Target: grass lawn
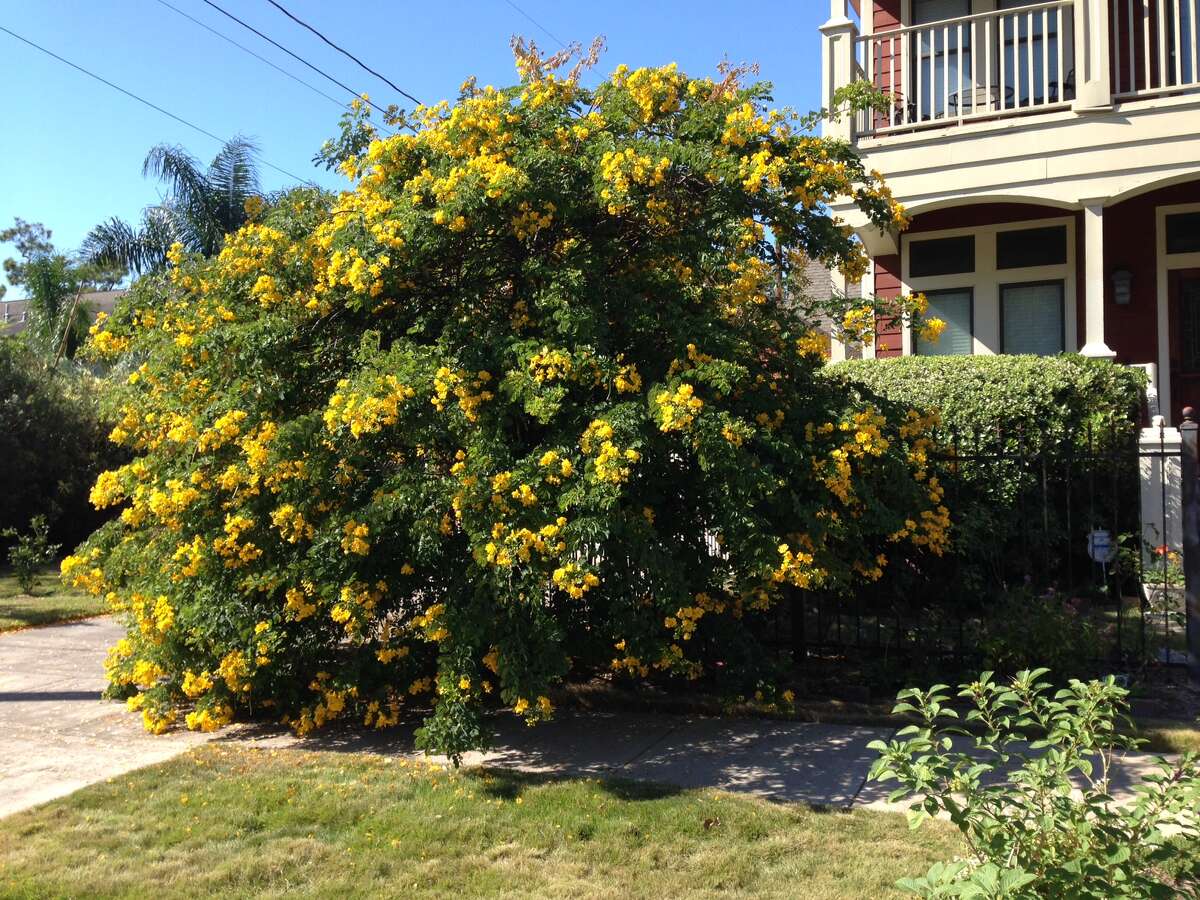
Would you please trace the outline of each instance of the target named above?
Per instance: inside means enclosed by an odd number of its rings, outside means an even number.
[[[137,772],[0,821],[0,896],[16,898],[265,896],[340,897],[689,897],[722,894],[805,898],[893,897],[892,882],[960,852],[958,833],[942,822],[910,832],[903,816],[888,813],[815,811],[706,790],[688,790],[595,780],[556,780],[493,770],[450,773],[418,763],[375,756],[209,745],[163,765]]]
[[[103,599],[90,596],[64,587],[59,579],[57,567],[48,567],[40,572],[32,595],[24,593],[10,569],[0,569],[0,632],[94,616],[107,611]]]

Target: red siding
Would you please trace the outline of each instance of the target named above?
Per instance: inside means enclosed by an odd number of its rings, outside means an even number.
[[[902,43],[898,36],[888,41],[876,43],[876,56],[874,60],[874,84],[882,91],[895,93],[898,103],[903,94],[902,81]],[[873,31],[877,34],[898,29],[900,25],[900,12],[901,0],[876,0],[873,16]],[[882,127],[888,124],[886,113],[876,113],[876,127]],[[895,68],[897,85],[893,85],[892,72]]]
[[[886,298],[897,297],[900,293],[900,255],[893,254],[874,258],[874,290],[877,297]],[[876,358],[884,358],[902,355],[902,332],[899,324],[893,325],[885,319],[879,318],[876,323],[877,330],[876,341]]]
[[[1068,211],[1042,205],[996,202],[953,207],[923,213],[916,216],[904,236],[930,231],[954,228],[965,228],[1070,215]]]
[[[1135,197],[1105,209],[1104,219],[1105,287],[1105,341],[1114,350],[1120,363],[1143,363],[1157,361],[1156,206],[1200,202],[1200,180],[1162,189]],[[1111,272],[1119,268],[1126,268],[1132,272],[1132,296],[1130,304],[1118,307],[1112,300]]]

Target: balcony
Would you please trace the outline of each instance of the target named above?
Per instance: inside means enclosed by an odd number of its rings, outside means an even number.
[[[844,126],[844,138],[868,138],[1067,110],[1093,110],[1150,98],[1200,90],[1197,30],[1200,23],[1200,0],[1049,0],[912,25],[876,13],[889,7],[888,0],[866,3],[867,17],[861,28],[846,16],[853,11],[844,0],[832,0],[833,16],[825,28],[827,47],[843,58],[827,58],[826,85],[830,90],[852,79],[866,79],[889,95],[885,110],[863,113]],[[894,0],[890,5],[898,11],[902,4]]]
[[[1200,0],[973,0],[831,0],[831,19],[822,27],[824,103],[833,106],[837,88],[865,78],[889,98],[881,109],[825,123],[824,135],[853,142],[867,167],[882,172],[897,198],[914,214],[946,207],[995,202],[1034,204],[1073,211],[1135,195],[1157,187],[1200,179]],[[898,235],[871,229],[852,202],[834,204],[834,212],[856,229],[871,253],[897,253]],[[956,8],[974,13],[935,21],[908,21],[909,11]]]

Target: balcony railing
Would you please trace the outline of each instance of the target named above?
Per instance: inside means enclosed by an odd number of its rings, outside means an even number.
[[[1112,80],[1114,97],[1121,99],[1155,95],[1193,89],[1199,86],[1197,25],[1200,11],[1200,0],[1111,0],[1110,34],[1112,42]]]
[[[890,95],[886,110],[863,113],[856,124],[856,134],[866,135],[947,125],[965,121],[1026,114],[1068,107],[1074,98],[1074,0],[1050,0],[1013,9],[990,12],[860,36],[855,39],[855,60],[865,78]],[[1198,0],[1182,0],[1194,5]]]

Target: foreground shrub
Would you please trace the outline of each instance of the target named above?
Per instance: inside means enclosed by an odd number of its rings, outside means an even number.
[[[899,886],[926,897],[1148,898],[1193,895],[1200,887],[1200,758],[1188,753],[1175,762],[1159,760],[1157,772],[1140,780],[1134,802],[1120,806],[1111,799],[1114,752],[1133,748],[1138,741],[1128,736],[1127,692],[1112,680],[1071,681],[1068,687],[1054,692],[1043,668],[1021,672],[1009,683],[997,683],[988,672],[972,683],[961,685],[957,695],[969,709],[961,720],[946,685],[901,691],[894,712],[918,716],[922,724],[904,727],[891,742],[875,741],[869,747],[880,752],[870,777],[900,783],[889,799],[917,798],[907,813],[914,828],[933,815],[944,814],[961,830],[971,850],[969,860],[935,865],[924,878],[901,881]]]
[[[44,361],[20,340],[0,337],[0,530],[26,531],[31,519],[42,514],[49,520],[53,539],[74,545],[105,519],[88,504],[88,490],[99,473],[126,455],[105,440],[111,424],[105,424],[100,414],[96,380],[84,372],[48,371]],[[0,551],[13,540],[0,536]]]
[[[890,407],[848,401],[844,389],[818,376],[821,344],[779,289],[803,254],[858,272],[863,249],[822,210],[833,196],[850,196],[878,224],[903,217],[847,146],[801,135],[794,116],[764,112],[767,87],[689,78],[673,68],[618,72],[591,92],[525,54],[522,84],[500,91],[466,85],[460,101],[417,110],[410,133],[378,140],[357,115],[329,151],[356,185],[335,199],[299,190],[228,239],[216,260],[185,257],[177,247],[167,277],[142,280],[93,341],[96,353],[139,352],[147,361],[113,397],[120,421],[114,436],[139,454],[132,464],[99,477],[92,495],[98,506],[124,505],[121,515],[64,564],[64,574],[130,614],[130,634],[111,654],[109,676],[155,731],[184,714],[189,728],[217,728],[239,711],[265,711],[303,732],[342,717],[381,727],[396,722],[404,703],[433,704],[421,741],[455,756],[485,739],[479,710],[494,702],[533,722],[551,714],[548,687],[573,667],[694,679],[764,655],[750,650],[767,612],[791,590],[879,578],[890,559],[942,552],[950,515],[926,469],[928,420]]]

